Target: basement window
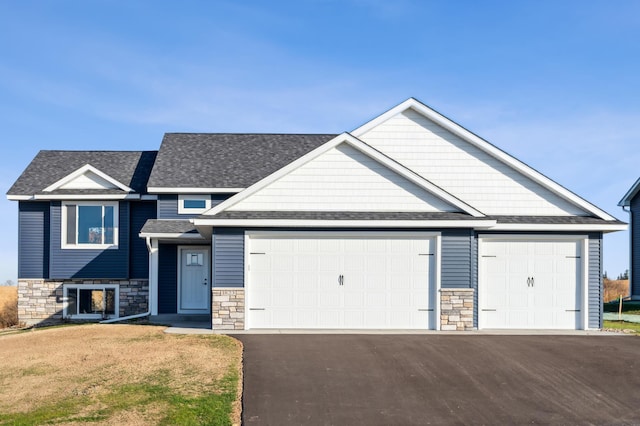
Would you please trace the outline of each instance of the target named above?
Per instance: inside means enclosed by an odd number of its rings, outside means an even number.
[[[117,318],[119,315],[119,285],[63,285],[63,292],[65,306],[63,312],[63,317],[71,319],[102,319]]]

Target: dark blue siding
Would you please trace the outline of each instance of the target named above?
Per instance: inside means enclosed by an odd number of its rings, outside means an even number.
[[[140,230],[148,219],[155,219],[157,210],[155,202],[131,202],[131,209],[130,244],[129,277],[133,279],[147,279],[149,270],[148,266],[149,260],[148,250],[144,239],[139,237]]]
[[[214,229],[213,240],[213,287],[244,287],[244,231],[240,230],[236,230]]]
[[[631,263],[630,267],[631,293],[632,296],[640,296],[640,192],[631,201],[630,205],[631,215],[630,220],[631,218],[631,245],[630,249]]]
[[[49,273],[49,229],[50,225],[49,220],[49,202],[19,202],[19,209],[18,240],[18,278],[48,278]]]
[[[178,195],[159,195],[157,202],[157,213],[158,219],[174,219],[187,218],[197,216],[195,215],[192,216],[188,215],[178,215]]]
[[[52,202],[50,209],[51,246],[50,251],[50,279],[127,279],[129,270],[129,217],[130,207],[128,202],[119,202],[119,240],[117,249],[61,249],[61,202]]]
[[[589,234],[588,255],[588,289],[589,295],[588,299],[589,309],[588,326],[591,328],[602,328],[603,291],[602,272],[602,233]]]
[[[157,207],[158,213],[158,219],[186,219],[199,216],[199,214],[178,214],[178,195],[159,195]],[[211,194],[211,207],[214,207],[234,194]]]
[[[442,233],[441,248],[441,288],[468,288],[472,287],[472,247],[473,235],[471,230],[444,230]]]
[[[159,244],[158,289],[158,314],[164,314],[177,313],[177,246],[168,244]]]

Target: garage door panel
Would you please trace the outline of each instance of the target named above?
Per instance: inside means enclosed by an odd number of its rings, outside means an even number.
[[[578,241],[538,240],[531,241],[501,240],[482,240],[480,257],[481,267],[479,297],[483,328],[553,328],[557,329],[576,328],[580,325],[580,315],[570,311],[577,311],[581,305],[581,294],[579,290],[580,272],[582,261],[580,254],[581,245]],[[496,309],[491,313],[486,311]]]
[[[375,237],[330,238],[297,236],[282,238],[250,238],[250,252],[256,252],[258,247],[265,252],[263,260],[251,255],[248,295],[250,327],[259,328],[433,328],[432,312],[418,312],[418,306],[422,309],[433,309],[433,256],[425,256],[431,253],[431,239],[419,239]],[[266,311],[273,311],[271,316],[250,309],[261,303]]]

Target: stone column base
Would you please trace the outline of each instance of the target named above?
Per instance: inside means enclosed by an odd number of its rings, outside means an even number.
[[[220,330],[244,330],[245,326],[245,299],[244,288],[212,288],[212,328]]]
[[[462,331],[473,330],[474,294],[474,289],[469,288],[447,289],[442,288],[440,293],[441,301],[440,324],[440,329],[444,331]]]

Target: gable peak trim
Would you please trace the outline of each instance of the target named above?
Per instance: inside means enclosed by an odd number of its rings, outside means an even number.
[[[77,178],[88,173],[92,173],[125,192],[134,192],[133,189],[98,169],[90,164],[85,164],[85,165],[52,184],[44,189],[43,192],[52,192],[71,182]]]

